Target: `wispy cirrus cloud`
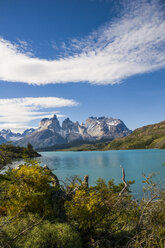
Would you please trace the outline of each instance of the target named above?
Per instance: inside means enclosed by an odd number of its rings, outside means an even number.
[[[121,82],[124,79],[133,75],[145,73],[160,69],[165,67],[165,23],[163,1],[150,0],[140,0],[138,1],[125,1],[124,9],[122,13],[119,17],[103,26],[100,29],[93,32],[87,37],[81,40],[73,39],[69,47],[70,55],[54,60],[41,59],[31,55],[27,52],[22,52],[18,45],[12,43],[1,38],[0,41],[0,80],[12,82],[22,82],[30,84],[44,85],[52,83],[82,82],[86,81],[92,84],[113,84]]]
[[[4,128],[6,129],[10,129],[14,131],[22,131],[27,128],[31,127],[29,122],[36,120],[41,120],[41,119],[46,117],[50,117],[54,114],[57,114],[58,117],[63,117],[63,115],[58,111],[56,111],[57,108],[64,107],[70,107],[78,105],[79,104],[75,101],[71,99],[67,99],[54,97],[27,97],[23,98],[16,98],[4,99],[0,99],[0,130]],[[49,110],[51,109],[52,111]]]

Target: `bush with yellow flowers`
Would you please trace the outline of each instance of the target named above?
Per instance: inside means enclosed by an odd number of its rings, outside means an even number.
[[[56,189],[52,187],[53,180],[52,176],[49,170],[45,169],[39,165],[35,160],[30,164],[26,163],[17,168],[8,171],[3,175],[1,175],[0,185],[3,189],[3,193],[4,199],[1,203],[1,211],[5,211],[3,210],[6,209],[7,214],[14,215],[20,212],[30,212],[39,213],[42,215],[48,214],[51,210],[51,191]]]

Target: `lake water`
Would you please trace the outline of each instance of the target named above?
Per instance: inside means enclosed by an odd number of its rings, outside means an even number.
[[[89,175],[89,181],[90,185],[94,185],[99,176],[107,181],[113,178],[117,184],[121,181],[122,174],[120,165],[125,168],[126,180],[135,180],[135,184],[131,186],[132,194],[137,198],[142,197],[142,190],[143,186],[144,186],[142,182],[143,178],[143,173],[147,175],[153,172],[158,173],[154,178],[155,181],[162,184],[165,182],[165,166],[162,165],[165,163],[165,150],[123,150],[121,151],[96,151],[74,152],[41,152],[42,157],[40,159],[42,165],[47,164],[50,169],[57,169],[53,172],[58,176],[58,178],[63,180],[67,177],[75,175],[79,175],[83,179],[84,175]]]

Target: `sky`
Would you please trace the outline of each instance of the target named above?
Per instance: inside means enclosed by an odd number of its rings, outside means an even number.
[[[67,117],[74,121],[84,122],[89,116],[103,116],[121,119],[129,129],[133,130],[139,127],[165,120],[164,114],[165,110],[165,0],[159,0],[40,0],[0,0],[0,129],[10,129],[15,132],[21,132],[28,128],[37,127],[41,119],[56,114],[61,122]]]

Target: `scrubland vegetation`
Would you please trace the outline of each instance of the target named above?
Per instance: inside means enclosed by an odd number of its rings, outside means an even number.
[[[5,165],[8,164],[12,163],[15,159],[16,160],[23,158],[31,158],[38,157],[41,155],[34,151],[32,145],[29,143],[27,147],[28,148],[23,147],[15,146],[10,143],[6,144],[1,144],[0,147],[0,168]]]
[[[123,173],[123,182],[117,185],[111,179],[107,184],[103,179],[98,179],[95,186],[88,186],[88,177],[86,176],[83,181],[76,177],[71,178],[63,182],[59,181],[57,177],[46,167],[41,167],[37,161],[27,161],[26,163],[14,169],[10,169],[3,174],[0,174],[0,247],[5,248],[9,247],[16,248],[105,248],[117,247],[120,248],[124,247],[133,248],[161,248],[165,247],[165,191],[158,188],[156,184],[152,181],[152,177],[145,177],[144,181],[146,186],[145,197],[139,201],[135,200],[131,195],[129,187],[132,182],[126,182]]]

